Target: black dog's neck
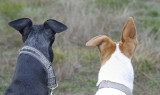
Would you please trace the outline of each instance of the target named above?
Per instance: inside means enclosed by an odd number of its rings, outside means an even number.
[[[48,48],[44,47],[32,46],[25,44],[23,45],[26,46],[32,47],[36,49],[44,55],[47,59],[49,61],[52,63],[53,61],[53,51],[51,47]]]

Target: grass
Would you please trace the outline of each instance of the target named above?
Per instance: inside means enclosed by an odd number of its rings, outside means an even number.
[[[125,6],[129,4],[127,3],[134,1],[132,0],[117,0],[119,1],[115,0],[96,0],[96,2],[98,6],[98,7],[103,8],[111,8],[108,10],[113,11],[117,11],[122,10],[120,9],[127,7]]]
[[[6,19],[10,18],[8,19],[14,19],[14,16],[18,17],[20,14],[23,8],[23,5],[21,3],[17,3],[4,1],[0,3],[1,8],[0,6],[1,13],[1,17],[2,16]],[[13,14],[14,14],[14,15],[13,16]]]
[[[96,91],[97,75],[100,67],[100,63],[98,55],[98,49],[85,47],[85,43],[93,37],[99,35],[106,35],[110,37],[115,41],[119,41],[121,33],[121,30],[127,18],[130,16],[134,17],[137,29],[137,33],[139,44],[136,50],[135,55],[133,60],[133,64],[135,73],[134,91],[134,95],[158,95],[160,92],[159,90],[160,86],[160,48],[159,50],[160,44],[160,11],[159,0],[118,0],[77,0],[68,0],[67,2],[64,0],[53,1],[51,0],[30,0],[26,1],[22,0],[0,0],[0,95],[3,95],[6,88],[10,83],[13,75],[19,50],[22,46],[21,38],[19,33],[13,29],[12,29],[6,24],[10,21],[22,17],[28,17],[33,20],[33,23],[36,24],[44,23],[49,18],[56,19],[64,23],[68,26],[68,30],[63,33],[56,35],[56,39],[53,45],[54,55],[55,55],[53,65],[55,69],[56,74],[59,85],[58,89],[56,89],[56,95],[93,95]]]

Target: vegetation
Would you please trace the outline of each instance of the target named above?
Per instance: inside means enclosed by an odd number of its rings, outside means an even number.
[[[85,43],[93,37],[99,35],[106,35],[110,37],[115,41],[120,41],[121,30],[124,24],[128,17],[132,16],[134,19],[136,24],[139,43],[134,56],[133,63],[135,73],[134,90],[134,95],[158,95],[160,92],[159,88],[160,88],[160,35],[160,0],[66,0],[4,0],[0,0],[0,95],[3,95],[6,88],[10,83],[13,75],[16,63],[16,59],[20,50],[22,46],[21,35],[16,31],[8,26],[7,24],[9,21],[23,17],[27,17],[33,20],[33,24],[40,24],[49,19],[55,19],[64,23],[68,26],[68,30],[63,33],[56,35],[56,39],[53,45],[54,54],[55,56],[53,64],[56,73],[59,86],[56,90],[56,95],[93,95],[96,91],[97,75],[100,67],[100,63],[98,55],[98,50],[95,48],[89,48],[85,46]]]

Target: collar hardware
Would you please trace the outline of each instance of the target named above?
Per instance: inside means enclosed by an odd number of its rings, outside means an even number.
[[[55,87],[51,87],[50,90],[50,95],[55,95],[55,93],[54,93],[56,88],[58,87],[58,83],[57,82]]]

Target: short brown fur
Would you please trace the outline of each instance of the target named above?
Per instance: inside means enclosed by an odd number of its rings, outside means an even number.
[[[121,42],[120,40],[119,45],[119,47],[122,53],[129,58],[131,58],[133,55],[135,50],[138,43],[137,39],[136,38],[136,28],[134,24],[133,18],[131,17],[129,17],[127,21],[122,30]],[[97,36],[93,38],[86,43],[86,46],[97,46],[99,50],[100,58],[101,62],[101,66],[103,66],[105,63],[111,56],[114,52],[116,48],[116,43],[111,40],[111,39],[104,35],[100,35],[98,36]]]
[[[100,35],[98,36],[97,36],[93,38],[85,44],[87,45],[85,46],[98,46],[100,57],[101,62],[101,66],[105,64],[105,63],[111,56],[115,50],[116,48],[116,43],[114,43],[111,39],[104,35]]]
[[[133,18],[129,17],[131,18],[128,18],[128,19],[122,30],[121,41],[120,43],[119,41],[119,47],[122,53],[129,58],[131,58],[133,55],[135,50],[138,43],[137,39],[136,38],[136,28],[134,23]]]

